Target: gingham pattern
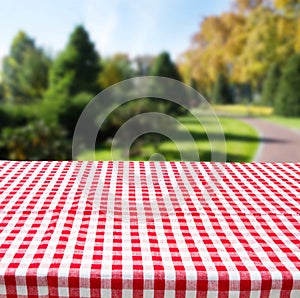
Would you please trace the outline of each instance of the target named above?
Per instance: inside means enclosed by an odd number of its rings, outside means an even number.
[[[300,164],[266,164],[156,162],[24,162],[0,161],[0,296],[21,297],[27,296],[34,297],[191,297],[300,297],[300,207],[299,203],[300,179]]]

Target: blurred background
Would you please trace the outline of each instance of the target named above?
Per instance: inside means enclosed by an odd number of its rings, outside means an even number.
[[[16,160],[68,160],[72,158],[72,138],[77,121],[84,108],[93,97],[106,88],[123,80],[139,76],[162,76],[179,80],[194,88],[207,99],[218,115],[226,140],[226,151],[227,161],[247,162],[252,161],[297,162],[300,158],[299,142],[300,122],[300,0],[248,0],[182,1],[178,0],[132,1],[72,0],[60,1],[4,1],[0,2],[0,24],[2,29],[0,43],[0,158]],[[211,148],[206,133],[215,133],[213,125],[210,132],[205,131],[193,115],[199,113],[205,123],[209,121],[194,101],[188,103],[189,110],[162,100],[143,98],[116,108],[106,120],[97,138],[96,155],[97,160],[110,160],[112,139],[120,127],[135,115],[155,111],[174,116],[192,133],[202,161],[211,161]],[[157,153],[166,160],[181,160],[175,143],[164,136],[152,133],[141,136],[131,145],[130,160],[148,160]],[[89,159],[89,152],[85,152],[76,158]],[[122,152],[118,152],[118,159],[123,159]]]

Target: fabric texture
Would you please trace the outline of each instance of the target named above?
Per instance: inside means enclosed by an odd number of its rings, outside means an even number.
[[[160,162],[32,162],[0,161],[0,297],[163,297],[300,297],[300,164],[242,163]]]

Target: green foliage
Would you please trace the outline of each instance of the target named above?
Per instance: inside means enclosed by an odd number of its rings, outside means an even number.
[[[41,102],[25,105],[19,105],[5,104],[0,106],[0,158],[4,159],[23,160],[37,160],[66,159],[71,157],[70,141],[67,140],[67,133],[64,128],[58,125],[56,119],[59,117],[53,113],[55,105],[49,106],[46,108]],[[53,118],[44,117],[50,121],[46,122],[43,119],[43,112]]]
[[[4,97],[8,100],[13,102],[22,103],[30,101],[34,99],[41,98],[47,87],[48,77],[48,71],[50,64],[50,59],[46,56],[42,50],[36,47],[33,39],[32,39],[21,30],[14,39],[11,47],[9,56],[6,57],[3,62],[3,79]]]
[[[157,98],[143,98],[131,101],[116,108],[106,119],[101,128],[100,133],[98,136],[98,143],[99,145],[109,138],[113,138],[116,132],[126,123],[126,129],[123,130],[114,141],[117,141],[117,151],[120,150],[123,154],[124,144],[129,139],[136,136],[137,131],[147,132],[150,127],[154,131],[159,131],[162,126],[167,126],[171,131],[170,122],[165,119],[160,119],[160,122],[154,120],[152,123],[145,121],[145,117],[136,118],[133,122],[127,122],[136,116],[144,113],[155,112],[165,114],[166,105]],[[136,139],[132,144],[129,154],[131,156],[137,156],[141,154],[141,146],[145,144],[151,144],[155,146],[162,140],[162,135],[155,133],[147,133]],[[122,155],[121,158],[127,158],[126,155]]]
[[[14,128],[8,127],[4,129],[1,134],[0,147],[0,153],[6,152],[7,156],[6,158],[14,160],[60,160],[69,159],[71,154],[70,145],[67,143],[64,130],[60,127],[54,124],[50,125],[46,125],[43,121],[35,121],[26,125],[26,126]]]
[[[36,112],[38,119],[42,119],[46,124],[57,123],[58,123],[58,119],[59,113],[64,108],[69,97],[64,94],[59,94],[55,95],[52,92],[50,97],[48,91],[47,94],[45,98],[41,101],[37,107]]]
[[[276,96],[280,80],[281,75],[281,71],[280,67],[278,63],[273,63],[270,67],[265,81],[263,87],[262,98],[261,100],[262,104],[269,106],[273,106]]]
[[[58,117],[57,119],[59,124],[65,129],[67,133],[67,137],[71,139],[73,137],[74,131],[75,128],[79,118],[84,109],[87,105],[93,98],[93,95],[89,93],[80,93],[75,96],[66,100],[60,105],[60,109],[56,112]]]
[[[111,136],[112,138],[117,131],[126,121],[139,114],[153,112],[165,113],[166,104],[158,99],[146,98],[137,99],[117,107],[105,120],[101,128],[101,133],[98,138],[98,141],[102,142]]]
[[[3,85],[0,81],[0,103],[3,99],[4,95]]]
[[[88,33],[83,26],[78,26],[71,35],[67,46],[63,52],[57,57],[50,71],[50,89],[49,91],[50,95],[63,93],[72,96],[81,92],[89,92],[95,94],[99,92],[99,86],[97,81],[100,68],[99,57],[94,45],[90,40]]]
[[[155,59],[151,68],[150,75],[155,76],[159,76],[166,77],[181,81],[182,80],[178,70],[176,66],[171,60],[169,53],[165,52],[163,52]]]
[[[221,104],[229,104],[234,102],[234,100],[232,92],[229,84],[226,77],[223,73],[220,73],[214,86],[212,97],[214,103]]]
[[[27,105],[20,105],[4,104],[0,106],[0,130],[4,128],[9,126],[12,127],[16,127],[25,125],[36,118],[36,111],[33,106],[33,104]]]
[[[299,91],[300,81],[300,54],[295,54],[290,57],[286,66],[283,70],[283,73],[281,78],[279,87],[275,102],[275,113],[278,115],[295,117],[300,116],[300,95]]]
[[[2,106],[0,109],[0,130],[2,130],[4,126],[5,127],[9,125],[11,121],[11,117],[10,116],[3,108]]]
[[[151,76],[158,76],[165,77],[173,79],[180,81],[182,80],[176,65],[173,62],[170,57],[169,53],[165,52],[162,52],[161,54],[157,56],[155,60],[153,61],[150,73]],[[165,100],[161,100],[161,102],[163,102],[165,106],[165,112],[169,114],[176,115],[180,115],[184,113],[184,111],[181,107],[174,103]],[[169,87],[166,83],[163,87],[167,90],[168,88],[172,88],[172,83]],[[157,86],[153,86],[153,88],[157,88]]]

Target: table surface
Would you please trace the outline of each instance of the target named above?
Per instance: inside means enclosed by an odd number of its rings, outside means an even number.
[[[300,164],[163,162],[32,162],[0,161],[0,296],[61,297],[132,297],[237,297],[300,296],[300,206],[299,202],[300,180]]]

